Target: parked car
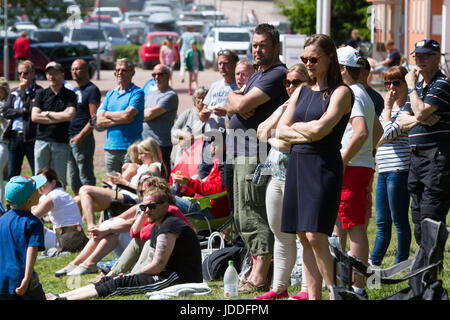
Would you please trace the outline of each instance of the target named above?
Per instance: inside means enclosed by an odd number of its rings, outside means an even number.
[[[86,23],[98,23],[100,19],[100,23],[113,23],[113,21],[112,16],[108,15],[91,15],[93,16],[88,16],[86,19]]]
[[[150,17],[148,21],[149,27],[149,31],[151,32],[162,31],[169,31],[179,33],[179,31],[177,27],[175,22],[175,18],[170,14],[166,13],[155,13],[150,16]]]
[[[211,4],[197,3],[189,3],[185,8],[185,10],[194,11],[192,12],[210,11],[215,11],[217,10],[215,5]]]
[[[71,70],[71,66],[74,60],[79,59],[85,60],[88,64],[89,70],[89,75],[91,79],[95,73],[96,67],[95,58],[87,46],[80,44],[60,43],[52,42],[54,43],[49,42],[47,43],[35,43],[30,45],[31,50],[36,50],[40,52],[47,58],[46,61],[55,61],[59,63],[63,66],[66,80],[72,80]],[[43,69],[46,68],[44,64]],[[45,73],[43,78],[45,80]]]
[[[65,38],[65,42],[72,43],[80,43],[88,47],[93,55],[96,57],[99,49],[98,42],[100,38],[100,54],[101,66],[107,68],[114,68],[114,53],[111,42],[109,42],[106,33],[102,29],[98,30],[98,28],[93,26],[83,26],[80,28],[73,28],[69,30],[68,34]]]
[[[174,32],[149,32],[147,36],[147,41],[139,48],[138,53],[138,57],[139,63],[143,69],[152,69],[155,65],[159,63],[159,55],[161,46],[165,39],[169,36],[173,37],[173,41],[177,50],[178,60],[179,58],[179,47],[176,43],[179,37],[179,34]]]
[[[54,29],[36,29],[38,30],[34,30],[29,33],[29,38],[31,41],[40,42],[63,42],[64,37],[61,31]]]
[[[106,34],[108,38],[108,41],[110,41],[112,45],[117,45],[130,44],[130,42],[126,37],[119,26],[115,24],[101,23],[100,27]]]
[[[109,15],[111,16],[114,23],[120,23],[120,22],[123,18],[123,14],[121,9],[118,7],[110,7],[102,6],[99,8],[95,8],[93,11],[92,15]]]
[[[34,63],[35,67],[36,79],[41,80],[45,80],[45,68],[46,64],[51,61],[39,50],[30,45],[30,60]],[[20,35],[17,33],[12,32],[8,32],[8,53],[9,51],[8,59],[8,63],[9,67],[8,70],[9,80],[14,79],[17,71],[17,67],[16,62],[14,58],[14,54],[13,47],[15,41]],[[0,76],[4,76],[4,51],[3,48],[0,52]],[[0,43],[5,43],[4,31],[0,31]]]
[[[205,65],[217,68],[217,53],[221,50],[227,49],[234,50],[238,55],[240,59],[246,58],[247,50],[251,41],[252,34],[248,30],[237,27],[214,27],[208,33],[203,46]]]
[[[148,18],[150,17],[150,13],[148,12],[141,11],[135,12],[137,11],[133,12],[125,12],[123,19],[121,22],[121,24],[125,22],[147,22]]]
[[[129,21],[127,22],[122,22],[120,27],[122,31],[128,40],[133,44],[142,45],[146,40],[146,36],[148,33],[148,26],[143,22],[135,21]]]

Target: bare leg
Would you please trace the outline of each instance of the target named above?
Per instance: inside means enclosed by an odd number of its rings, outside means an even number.
[[[304,232],[298,233],[303,249],[303,262],[306,279],[308,290],[307,288],[308,295],[310,300],[322,300],[322,276],[319,271],[315,257],[311,246]]]
[[[341,223],[340,217],[338,216],[335,224],[334,231],[337,237],[339,237],[342,250],[343,251],[345,252],[346,250],[347,234],[347,230],[343,229]]]
[[[68,299],[69,300],[83,300],[97,297],[98,295],[94,285],[92,284],[74,290],[61,294],[60,293],[60,297],[64,297]]]
[[[89,267],[92,266],[96,265],[99,261],[112,251],[117,245],[119,240],[119,235],[117,234],[111,234],[100,240],[94,251],[84,260],[84,264]]]
[[[71,263],[78,266],[79,265],[85,261],[96,249],[100,241],[90,238],[88,242],[83,249],[79,254]]]
[[[270,268],[270,264],[272,255],[271,254],[267,254],[265,255],[257,256],[254,258],[251,275],[249,277],[248,281],[255,285],[256,286],[260,286],[266,283],[267,281],[268,272]]]
[[[79,197],[81,204],[83,215],[86,219],[87,224],[89,229],[90,228],[95,226],[95,212],[104,210],[108,208],[115,197],[116,193],[114,190],[92,186],[82,186],[79,193]],[[117,195],[122,196],[120,193]]]
[[[348,231],[350,242],[350,251],[352,255],[367,264],[368,262],[369,247],[367,235],[366,230],[366,224],[354,226],[349,228]],[[364,288],[365,284],[365,278],[358,274],[354,273],[355,287]]]

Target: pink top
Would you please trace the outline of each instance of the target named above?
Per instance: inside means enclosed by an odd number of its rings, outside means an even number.
[[[168,66],[171,66],[172,64],[175,60],[174,50],[166,46],[164,46],[161,48],[162,52],[163,63]]]

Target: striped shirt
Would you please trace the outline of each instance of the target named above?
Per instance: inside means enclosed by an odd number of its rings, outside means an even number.
[[[417,125],[410,130],[408,135],[410,140],[410,145],[417,145],[441,142],[450,142],[450,79],[439,70],[425,87],[423,87],[423,81],[417,82],[416,89],[419,96],[423,102],[439,108],[433,113],[441,117],[439,122],[433,126]],[[410,106],[406,110],[412,114],[414,114]]]
[[[377,149],[376,157],[378,166],[379,173],[398,171],[405,171],[409,170],[410,158],[410,148],[408,136],[408,132],[401,130],[397,120],[398,115],[404,110],[404,106],[402,108],[391,111],[391,121],[386,121],[384,124],[383,114],[382,112],[379,118],[381,123],[383,123],[383,139],[392,141],[384,143]]]

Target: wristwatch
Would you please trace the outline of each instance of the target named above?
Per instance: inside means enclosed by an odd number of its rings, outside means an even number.
[[[45,111],[41,113],[43,116],[48,116],[49,115],[49,111]]]
[[[414,91],[418,89],[415,87],[413,88],[409,88],[408,90],[408,94],[410,94]]]

